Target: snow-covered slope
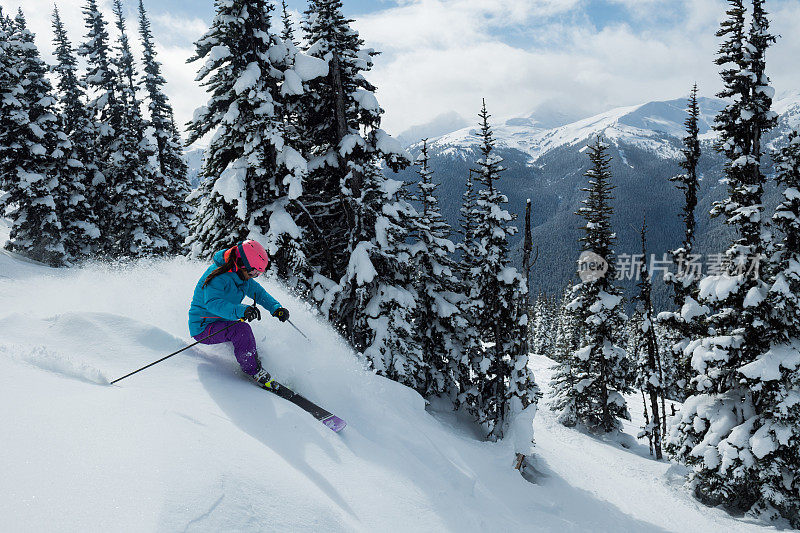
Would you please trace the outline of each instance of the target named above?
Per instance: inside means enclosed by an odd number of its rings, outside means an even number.
[[[110,387],[107,382],[187,344],[186,310],[193,286],[205,265],[185,260],[142,262],[128,266],[54,270],[0,256],[0,511],[3,531],[659,531],[736,531],[756,528],[694,503],[673,478],[666,463],[656,463],[624,449],[557,426],[545,408],[537,419],[537,463],[545,475],[537,486],[528,482],[512,469],[510,444],[482,442],[453,415],[428,412],[417,393],[364,370],[354,354],[306,307],[269,280],[265,287],[293,312],[293,319],[313,339],[309,342],[270,317],[254,325],[264,364],[280,379],[349,421],[343,433],[335,434],[296,407],[255,387],[241,375],[228,347],[201,345]],[[547,384],[547,359],[534,361],[540,384]],[[659,498],[660,511],[649,511],[650,496]]]
[[[785,119],[788,124],[792,127],[800,126],[800,90],[788,91],[780,94],[774,99],[772,109],[780,116]]]
[[[624,434],[612,439],[600,438],[560,425],[555,414],[546,408],[553,361],[543,356],[532,356],[530,366],[543,388],[544,400],[534,422],[538,465],[549,477],[544,484],[565,484],[576,490],[583,490],[596,495],[616,507],[620,512],[642,522],[642,530],[648,530],[644,524],[657,525],[667,531],[688,532],[726,532],[775,530],[749,520],[733,518],[723,510],[710,508],[697,502],[684,487],[686,468],[666,460],[656,461],[650,456],[646,441],[637,441],[634,437],[644,425],[641,395],[637,392],[625,397],[633,420],[623,422]]]

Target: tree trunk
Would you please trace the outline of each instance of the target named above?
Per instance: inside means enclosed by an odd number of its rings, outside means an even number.
[[[335,107],[334,111],[336,119],[336,128],[337,144],[341,142],[348,132],[348,128],[345,104],[345,93],[342,80],[341,71],[341,63],[338,55],[334,50],[330,65],[330,73],[334,89],[335,101],[334,103]],[[350,168],[352,172],[351,188],[354,198],[359,198],[361,194],[362,177],[360,172]],[[340,166],[344,163],[340,156]],[[340,170],[347,171],[349,170],[345,167]]]
[[[649,452],[651,456],[654,454],[653,435],[652,431],[650,428],[650,422],[647,409],[647,403],[644,388],[641,391],[643,402],[643,411],[645,423],[645,434],[647,435],[649,443]]]
[[[654,442],[656,459],[662,459],[661,440],[661,424],[659,416],[658,392],[652,384],[648,383],[648,389],[653,417],[652,442]],[[647,344],[648,354],[648,365],[650,368],[651,375],[657,371],[656,361],[658,352],[656,342],[654,330],[652,324],[647,334],[648,338]],[[662,390],[663,392],[663,383],[661,383]]]
[[[530,319],[530,286],[531,258],[532,244],[531,221],[531,201],[529,198],[526,203],[525,220],[525,235],[523,247],[523,269],[525,276],[526,288],[528,289],[526,293],[522,298],[521,304],[528,316],[528,322],[526,328],[526,333],[522,342],[522,353],[526,354],[530,352],[530,342],[532,327],[532,322]]]

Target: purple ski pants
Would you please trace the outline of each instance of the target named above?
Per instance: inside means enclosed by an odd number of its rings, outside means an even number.
[[[233,323],[234,325],[226,330],[200,342],[209,345],[227,342],[233,342],[235,356],[242,369],[246,374],[253,375],[258,371],[260,364],[257,352],[255,339],[252,331],[250,325],[244,322],[221,321],[217,321],[208,325],[204,332],[194,337],[196,341],[202,339],[219,331]]]

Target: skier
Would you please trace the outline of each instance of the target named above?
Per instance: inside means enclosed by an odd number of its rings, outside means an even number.
[[[260,386],[268,388],[271,380],[270,374],[262,367],[257,352],[255,340],[250,325],[240,320],[252,321],[261,319],[261,314],[256,304],[261,305],[282,322],[289,320],[289,311],[283,307],[257,283],[252,279],[264,273],[269,263],[268,252],[255,240],[247,240],[226,250],[217,251],[213,257],[213,263],[206,271],[196,285],[189,313],[189,324],[190,334],[205,345],[232,341],[236,358],[244,372],[252,377]],[[241,303],[246,295],[254,300],[252,307]]]

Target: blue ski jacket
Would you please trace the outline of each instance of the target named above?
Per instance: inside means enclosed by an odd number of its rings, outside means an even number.
[[[204,281],[212,271],[225,263],[224,257],[225,249],[215,253],[213,257],[213,263],[205,272],[196,285],[189,311],[189,326],[190,334],[194,337],[204,332],[208,324],[221,320],[234,321],[243,318],[247,305],[242,304],[242,300],[246,297],[253,298],[257,304],[263,307],[271,314],[281,307],[280,303],[267,293],[264,288],[253,279],[241,280],[236,272],[228,272],[215,277],[207,286],[203,288]]]

